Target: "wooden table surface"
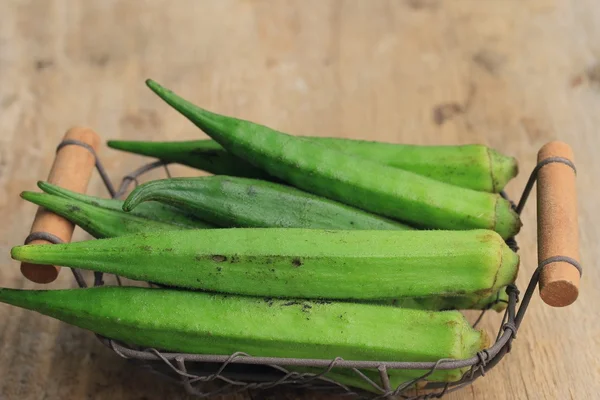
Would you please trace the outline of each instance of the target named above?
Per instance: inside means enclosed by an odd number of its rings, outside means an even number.
[[[149,76],[210,110],[259,122],[293,134],[336,136],[421,144],[484,143],[519,158],[521,173],[506,189],[513,198],[519,196],[536,161],[536,153],[545,142],[559,138],[573,146],[577,162],[582,261],[585,269],[579,301],[567,308],[549,308],[535,296],[510,354],[484,378],[448,399],[596,399],[600,390],[600,333],[598,273],[600,219],[598,209],[600,98],[600,9],[594,0],[470,1],[466,0],[346,1],[182,1],[150,0],[142,2],[125,1],[12,0],[0,2],[0,220],[0,285],[10,287],[57,288],[74,286],[71,274],[65,269],[57,282],[45,287],[24,281],[8,250],[26,238],[35,208],[18,197],[22,190],[36,190],[35,181],[46,178],[57,143],[67,128],[78,123],[91,126],[105,138],[169,140],[201,138],[205,136],[148,90],[143,83]],[[181,390],[131,366],[99,343],[90,333],[28,311],[0,304],[0,399],[144,399],[187,398]],[[523,289],[537,263],[535,193],[523,214],[524,227],[519,237],[523,260],[518,283]],[[101,156],[114,180],[147,160],[102,148]],[[246,393],[222,399],[313,399],[310,393],[272,391],[266,394]],[[101,180],[94,175],[89,193],[106,196]],[[499,327],[499,316],[490,314],[483,325],[491,332]],[[191,175],[197,172],[181,167],[174,170],[177,175]],[[75,241],[88,238],[78,230]]]

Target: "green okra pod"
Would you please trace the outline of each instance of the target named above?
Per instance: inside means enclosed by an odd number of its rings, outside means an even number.
[[[459,311],[432,312],[376,305],[319,301],[292,301],[163,289],[106,286],[83,289],[41,290],[0,289],[0,302],[32,310],[104,336],[133,345],[174,352],[228,355],[240,351],[259,357],[287,357],[327,359],[341,357],[346,360],[367,361],[408,361],[435,362],[442,358],[468,359],[489,345],[489,339],[484,331],[474,330]],[[466,370],[437,370],[429,379],[443,381],[457,381]],[[420,370],[401,371],[405,376],[416,377],[427,371]]]
[[[166,285],[226,293],[260,296],[365,300],[391,300],[404,297],[453,296],[475,295],[490,296],[514,281],[518,272],[519,256],[510,249],[497,233],[489,230],[447,231],[345,230],[299,229],[291,228],[234,228],[140,233],[114,238],[48,246],[20,246],[12,248],[12,256],[17,260],[41,264],[53,264],[115,274],[134,279]]]
[[[130,214],[138,217],[157,222],[180,226],[182,228],[199,229],[212,228],[212,225],[195,217],[194,216],[179,209],[162,203],[151,201],[153,202],[146,202],[130,212]],[[119,199],[110,199],[92,196],[71,191],[49,183],[48,182],[38,181],[38,187],[46,193],[58,196],[87,204],[92,206],[114,211],[121,212],[123,207],[124,201]]]
[[[386,165],[413,172],[440,181],[475,190],[496,193],[502,191],[508,182],[518,174],[518,163],[516,158],[505,155],[490,147],[478,144],[442,146],[399,144],[333,137],[299,136],[318,145],[332,148]],[[132,141],[112,140],[107,143],[111,148],[151,157],[188,166],[217,175],[227,175],[275,181],[279,180],[244,160],[231,154],[214,140],[174,141]]]
[[[288,186],[252,179],[224,176],[210,176],[194,178],[177,178],[153,181],[138,186],[130,195],[123,206],[124,210],[131,210],[148,200],[162,202],[182,209],[202,219],[223,227],[287,227],[321,229],[409,229],[409,227],[315,196]],[[489,296],[469,295],[449,297],[435,296],[420,298],[404,298],[391,301],[397,306],[430,310],[453,309],[485,309],[491,307],[498,312],[505,309],[507,297],[505,292],[502,288],[498,293]]]
[[[175,178],[151,181],[138,186],[128,197],[123,206],[123,210],[130,211],[147,201],[155,201],[175,207],[208,222],[221,227],[277,227],[325,229],[381,229],[408,230],[412,228],[404,224],[340,203],[305,192],[290,186],[254,179],[225,176],[207,176],[192,178]]]
[[[463,230],[474,229],[493,229],[506,239],[517,234],[521,226],[520,219],[508,201],[497,194],[481,192],[448,184],[407,171],[391,167],[347,153],[315,144],[301,138],[292,136],[251,122],[219,115],[202,109],[187,101],[149,79],[147,83],[152,90],[230,152],[276,177],[303,190],[377,214],[426,228]]]
[[[389,303],[395,306],[406,308],[413,308],[427,310],[470,310],[481,310],[490,309],[499,312],[504,311],[508,303],[508,295],[505,287],[492,294],[483,296],[474,294],[459,296],[434,296],[410,298],[401,298],[393,300]]]
[[[35,204],[43,207],[65,218],[80,227],[91,235],[96,238],[107,238],[142,232],[177,230],[186,229],[192,229],[189,228],[148,219],[134,215],[121,211],[109,209],[86,203],[80,200],[72,199],[45,193],[39,193],[26,191],[21,193],[22,198]]]

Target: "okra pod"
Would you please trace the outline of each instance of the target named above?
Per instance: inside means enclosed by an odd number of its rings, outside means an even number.
[[[212,225],[195,217],[190,214],[171,206],[157,202],[145,202],[129,213],[145,219],[179,226],[183,228],[199,229],[212,228]],[[38,187],[46,193],[81,202],[89,205],[119,212],[122,211],[124,201],[119,199],[110,199],[92,196],[71,191],[49,183],[48,182],[38,181]]]
[[[279,227],[325,229],[385,229],[406,230],[413,229],[404,224],[352,207],[284,185],[260,180],[225,176],[207,176],[192,178],[175,178],[151,181],[138,186],[128,197],[123,206],[123,210],[128,211],[134,210],[145,201],[155,201],[175,207],[208,222],[221,227]]]
[[[191,230],[141,233],[113,238],[47,246],[26,245],[12,248],[12,255],[16,260],[45,264],[53,264],[115,274],[133,279],[180,287],[227,293],[259,296],[369,300],[391,300],[403,297],[454,296],[474,295],[489,296],[515,281],[520,257],[510,249],[497,233],[487,230],[451,231],[329,230],[284,228],[225,228],[221,229]]]
[[[489,345],[489,339],[483,331],[473,329],[459,311],[432,312],[384,306],[338,302],[312,301],[291,301],[162,289],[105,286],[83,289],[41,290],[0,289],[0,302],[32,310],[124,343],[174,352],[228,355],[240,351],[259,357],[287,357],[330,359],[341,357],[346,360],[399,361],[435,362],[442,358],[468,359]],[[444,381],[457,381],[465,370],[437,370],[429,379]],[[418,370],[403,371],[409,376],[419,376],[427,371]]]
[[[518,163],[515,158],[505,155],[490,147],[478,144],[441,146],[400,144],[334,137],[298,136],[319,145],[329,147],[386,165],[412,172],[443,182],[475,190],[496,193],[502,191],[508,182],[518,174]],[[112,148],[184,165],[218,175],[225,175],[277,181],[278,179],[227,151],[214,140],[176,141],[133,141],[111,140],[107,144]]]
[[[147,80],[148,86],[164,100],[215,140],[228,151],[278,178],[303,190],[377,214],[425,228],[462,230],[477,229],[493,229],[506,239],[517,234],[521,226],[520,219],[508,201],[497,194],[481,192],[452,185],[396,168],[391,167],[324,146],[247,121],[223,116],[204,110],[187,101],[153,81]]]
[[[142,232],[177,230],[186,229],[192,229],[185,227],[161,222],[144,218],[121,211],[104,208],[86,203],[82,201],[44,193],[28,192],[21,192],[21,198],[43,207],[65,218],[80,227],[91,235],[96,238],[107,238]]]

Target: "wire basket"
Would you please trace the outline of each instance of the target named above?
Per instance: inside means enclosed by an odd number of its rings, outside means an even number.
[[[277,386],[297,388],[307,388],[355,398],[377,399],[394,397],[413,400],[438,398],[469,385],[496,365],[510,350],[533,294],[547,265],[554,263],[565,263],[576,268],[580,276],[582,269],[576,258],[558,255],[543,259],[533,274],[524,295],[519,301],[519,290],[515,284],[507,286],[508,303],[498,330],[495,342],[488,348],[477,353],[474,357],[467,359],[442,359],[435,362],[409,362],[349,361],[341,358],[329,359],[310,359],[257,357],[241,352],[228,355],[194,354],[173,353],[151,348],[135,348],[108,338],[97,335],[100,341],[120,356],[180,383],[188,394],[204,398],[216,395],[230,394],[250,389],[269,389]],[[79,140],[66,139],[58,146],[57,151],[66,146],[80,146],[92,153],[96,168],[112,198],[122,198],[141,176],[154,169],[163,168],[166,176],[171,177],[167,163],[159,160],[145,165],[122,178],[119,188],[115,189],[93,147]],[[543,166],[550,164],[561,164],[568,167],[571,174],[576,169],[569,157],[552,156],[542,159],[533,170],[517,205],[511,203],[517,214],[521,213]],[[352,388],[325,376],[333,367],[347,369],[365,382],[373,391]],[[469,368],[459,381],[448,383],[426,382],[427,377],[436,370],[444,370],[458,368]],[[422,376],[394,387],[389,384],[388,369],[415,369],[424,371]],[[62,243],[61,239],[48,232],[34,232],[26,239],[26,243],[41,239],[53,243]],[[318,367],[321,373],[302,373],[287,370],[289,366]],[[78,269],[71,268],[78,285],[83,288],[89,286]],[[373,380],[364,374],[361,369],[376,369],[379,373],[379,380]],[[93,286],[105,285],[103,274],[95,271]],[[207,391],[202,388],[208,382],[217,382],[216,389]],[[515,238],[505,241],[515,251],[519,251]],[[477,326],[487,310],[483,310],[473,325]],[[121,286],[121,277],[115,276],[117,284]]]

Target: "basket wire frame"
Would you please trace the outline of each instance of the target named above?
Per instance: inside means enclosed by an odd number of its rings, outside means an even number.
[[[572,263],[582,273],[581,265],[565,257],[554,257],[541,263],[534,272],[518,308],[520,291],[514,283],[507,287],[508,303],[494,344],[468,359],[442,359],[435,362],[406,362],[348,361],[339,357],[332,360],[264,357],[255,357],[242,352],[226,355],[172,353],[150,348],[136,348],[100,335],[96,335],[101,342],[122,357],[128,359],[182,384],[188,394],[202,398],[235,393],[247,390],[268,389],[278,386],[323,390],[351,398],[380,399],[394,397],[407,400],[420,400],[438,398],[469,385],[496,365],[510,350],[538,282],[541,271],[548,263],[560,260]],[[67,145],[79,145],[92,152],[96,160],[96,168],[112,198],[122,198],[132,185],[139,185],[138,178],[151,170],[163,168],[167,176],[171,177],[167,162],[159,160],[144,165],[122,178],[119,188],[115,189],[100,160],[92,148],[76,140],[67,140],[58,145],[57,150]],[[538,171],[546,164],[556,162],[568,165],[576,171],[575,167],[570,160],[558,157],[537,164],[529,178],[518,204],[511,203],[517,213],[521,213],[537,178]],[[325,376],[333,367],[348,369],[370,386],[372,391],[350,387]],[[447,383],[426,382],[426,378],[437,370],[445,370],[458,368],[469,368],[459,381]],[[391,388],[388,373],[390,369],[415,369],[424,371],[422,376]],[[317,367],[322,369],[320,373],[301,373],[288,370],[285,366]],[[79,269],[71,268],[78,286],[84,288],[88,286]],[[360,370],[369,368],[378,370],[379,382],[375,382]],[[43,238],[54,243],[60,243],[60,239],[46,233],[38,233],[35,238]],[[94,271],[94,286],[104,285],[104,274]],[[210,391],[202,391],[201,386],[208,382],[219,382],[218,388]],[[518,247],[513,237],[506,241],[511,250],[518,251]],[[476,327],[488,309],[482,311],[472,326]],[[415,386],[424,390],[427,394],[415,394]],[[118,285],[122,285],[120,277],[114,276]],[[148,282],[149,287],[158,286]]]

